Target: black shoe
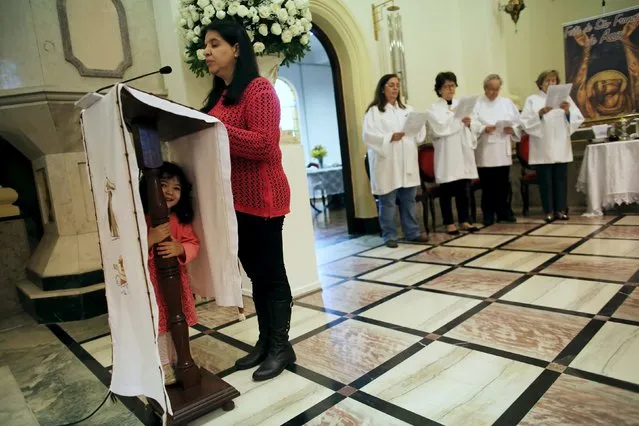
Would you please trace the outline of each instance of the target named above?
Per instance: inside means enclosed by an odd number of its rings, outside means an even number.
[[[558,220],[566,221],[570,219],[569,218],[568,215],[562,212],[558,212],[556,213],[555,214],[555,218]]]
[[[239,370],[244,370],[252,368],[259,365],[268,355],[269,330],[268,301],[261,297],[253,299],[257,316],[259,331],[259,338],[253,349],[245,356],[239,359],[235,363],[235,368]]]
[[[390,240],[385,242],[385,246],[389,248],[398,248],[398,242],[394,240]]]
[[[427,233],[421,233],[420,235],[415,238],[409,239],[408,241],[412,243],[421,244],[427,243],[429,241],[429,237]]]
[[[482,210],[482,214],[483,218],[482,222],[484,226],[489,226],[493,225],[496,221],[496,216],[493,212],[493,214],[487,213]],[[497,223],[498,221],[498,216],[497,218]]]
[[[292,301],[269,301],[269,349],[267,357],[253,374],[254,381],[263,381],[268,380],[277,376],[287,367],[296,362],[296,355],[288,339],[288,334],[292,310]]]
[[[546,217],[544,219],[546,223],[550,223],[554,221],[555,220],[553,216],[553,215],[548,214],[550,215],[546,215]]]

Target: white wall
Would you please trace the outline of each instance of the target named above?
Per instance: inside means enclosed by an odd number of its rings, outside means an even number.
[[[65,61],[59,19],[55,0],[0,0],[0,26],[2,33],[0,40],[0,96],[45,90],[65,92],[88,92],[108,84],[116,83],[120,79],[103,77],[82,77],[74,65]],[[127,22],[133,64],[124,73],[123,79],[149,72],[161,66],[155,22],[153,18],[153,6],[150,0],[140,1],[123,1]],[[121,40],[118,36],[96,42],[97,32],[86,35],[84,42],[90,44],[91,48],[78,47],[76,54],[89,66],[101,63],[101,57],[121,58]],[[133,83],[134,87],[155,93],[165,93],[165,88],[161,76],[151,76]],[[95,2],[96,10],[106,7],[112,13],[110,23],[104,27],[111,30],[117,24],[115,11],[110,1]],[[72,12],[69,23],[72,40],[77,41],[74,29],[79,17]],[[86,17],[84,24],[90,27],[94,23],[105,19],[100,13]],[[68,11],[74,12],[74,2],[67,2]]]
[[[449,70],[455,72],[458,78],[459,88],[457,92],[459,96],[481,93],[483,78],[490,73],[498,73],[506,80],[501,92],[520,102],[536,90],[534,81],[541,70],[552,68],[558,69],[563,76],[564,70],[562,24],[568,22],[601,14],[601,0],[540,0],[528,1],[516,27],[507,14],[497,9],[497,3],[505,4],[508,0],[395,0],[402,16],[408,80],[409,104],[421,111],[437,99],[433,87],[436,72]],[[340,0],[349,8],[368,41],[362,48],[368,48],[372,58],[388,56],[383,43],[374,41],[370,2],[361,0]],[[637,0],[616,0],[607,2],[606,13],[637,5]],[[379,60],[372,71],[379,76],[390,71],[388,61]],[[380,29],[386,31],[385,18]]]
[[[182,104],[198,109],[202,107],[205,99],[212,86],[212,77],[208,76],[198,78],[190,71],[188,66],[184,61],[182,53],[183,49],[183,43],[178,34],[176,27],[176,17],[179,11],[179,4],[177,0],[153,0],[153,8],[157,31],[158,47],[162,65],[170,65],[173,70],[171,74],[164,77],[164,81],[169,94],[169,99]]]
[[[326,148],[328,153],[324,160],[324,165],[341,164],[340,144],[336,111],[332,71],[329,65],[303,64],[294,64],[289,67],[280,67],[279,76],[293,85],[297,93],[299,106],[300,119],[301,142],[304,149],[306,162],[317,161],[310,157],[310,152],[313,146],[322,145]]]
[[[476,94],[482,92],[482,83],[485,76],[494,72],[505,74],[505,51],[502,38],[504,34],[495,0],[397,0],[402,19],[408,81],[408,103],[418,110],[424,110],[437,99],[433,87],[436,74],[442,71],[452,71],[456,73],[459,85],[458,96]],[[374,41],[370,2],[358,0],[341,0],[348,6],[368,40],[368,46],[371,57],[376,58],[381,54],[388,56],[383,43]],[[383,74],[392,71],[379,60],[376,80]],[[384,17],[380,30],[387,31]],[[369,88],[372,98],[375,86]],[[522,19],[526,18],[523,12]]]

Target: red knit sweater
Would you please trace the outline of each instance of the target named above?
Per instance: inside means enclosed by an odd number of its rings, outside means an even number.
[[[256,78],[246,88],[239,102],[234,105],[223,105],[222,97],[209,113],[220,120],[227,129],[230,145],[232,189],[236,211],[261,217],[270,218],[286,215],[290,210],[290,189],[282,164],[282,154],[279,146],[280,136],[280,104],[273,85],[265,78]]]

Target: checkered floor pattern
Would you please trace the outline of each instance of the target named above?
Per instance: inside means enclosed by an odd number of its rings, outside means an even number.
[[[298,357],[297,363],[271,382],[252,383],[250,371],[233,371],[233,361],[244,354],[257,339],[257,326],[250,298],[246,302],[248,320],[239,322],[236,311],[208,303],[198,306],[199,324],[190,330],[192,351],[198,363],[221,376],[241,392],[233,412],[217,411],[195,421],[193,425],[278,425],[283,424],[414,425],[539,425],[544,424],[639,425],[639,242],[639,216],[607,216],[595,218],[573,217],[570,221],[547,224],[538,219],[489,226],[476,233],[454,237],[434,233],[428,245],[401,244],[397,249],[385,248],[377,238],[368,237],[340,242],[341,247],[326,247],[333,254],[319,258],[323,289],[295,300],[290,336]],[[99,319],[90,324],[61,324],[53,329],[106,382],[110,365],[110,339]],[[130,409],[141,410],[137,404],[129,401]],[[94,335],[87,336],[87,328],[95,329]]]

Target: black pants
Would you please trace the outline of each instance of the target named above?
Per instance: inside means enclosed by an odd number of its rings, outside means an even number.
[[[556,212],[565,212],[567,209],[567,185],[568,163],[556,163],[552,164],[541,164],[535,166],[539,184],[543,210],[546,215]]]
[[[493,223],[496,217],[498,221],[504,220],[508,219],[510,206],[508,201],[510,185],[509,175],[510,171],[510,166],[502,166],[498,167],[484,167],[478,168],[478,172],[482,189],[481,209],[482,209],[484,223]]]
[[[440,184],[440,206],[444,225],[450,225],[454,223],[451,201],[452,197],[455,197],[458,219],[459,223],[465,223],[469,221],[469,205],[468,190],[469,180],[466,179],[459,180]]]
[[[238,255],[243,267],[252,283],[254,299],[282,301],[293,301],[284,262],[282,233],[284,217],[267,219],[247,214],[236,212],[238,223]]]

